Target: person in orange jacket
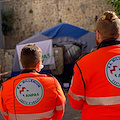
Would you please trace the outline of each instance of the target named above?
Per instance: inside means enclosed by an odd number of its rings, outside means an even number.
[[[116,12],[109,11],[105,11],[102,16],[98,19],[96,26],[96,36],[97,50],[90,53],[84,56],[79,60],[77,62],[74,67],[74,73],[70,88],[68,94],[69,99],[71,105],[74,109],[81,110],[81,120],[120,120],[120,38],[120,20],[115,13]]]
[[[64,113],[66,99],[59,83],[55,78],[49,75],[45,74],[41,74],[37,73],[41,70],[42,60],[42,52],[40,48],[37,45],[33,44],[28,44],[23,47],[23,48],[21,52],[21,58],[20,58],[23,69],[21,73],[17,76],[7,80],[2,85],[0,96],[1,96],[0,101],[0,106],[1,112],[3,116],[6,120],[61,120]]]

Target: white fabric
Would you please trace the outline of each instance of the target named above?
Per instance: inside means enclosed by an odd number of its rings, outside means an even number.
[[[43,57],[44,60],[43,65],[52,65],[50,64],[55,65],[54,57],[53,54],[52,41],[51,39],[49,40],[38,42],[34,42],[34,44],[35,44],[39,47],[41,48]],[[20,55],[22,48],[27,44],[21,44],[23,45],[18,45],[16,46],[18,55],[18,59],[20,60]],[[22,66],[19,60],[20,69],[22,69]],[[50,58],[49,56],[50,54]]]

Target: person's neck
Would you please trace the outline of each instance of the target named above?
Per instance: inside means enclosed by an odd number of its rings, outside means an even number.
[[[100,47],[105,47],[113,45],[119,45],[120,43],[120,39],[116,38],[112,38],[103,40],[102,41],[98,46],[97,49],[102,48]]]

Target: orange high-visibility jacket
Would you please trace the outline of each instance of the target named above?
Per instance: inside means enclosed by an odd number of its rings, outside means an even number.
[[[61,120],[64,112],[64,109],[66,100],[63,92],[59,83],[55,78],[48,75],[43,75],[33,72],[29,72],[31,73],[24,73],[10,79],[3,83],[1,90],[1,95],[0,106],[3,117],[7,120]]]
[[[82,110],[81,115],[81,120],[120,120],[120,46],[116,45],[112,45],[110,46],[102,47],[95,51],[86,55],[80,59],[74,67],[74,74],[69,92],[68,94],[71,106],[75,109]]]

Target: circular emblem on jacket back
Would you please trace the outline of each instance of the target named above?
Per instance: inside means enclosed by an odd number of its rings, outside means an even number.
[[[115,86],[120,88],[120,56],[116,56],[112,58],[107,62],[106,69],[106,75],[110,83]]]
[[[41,84],[38,80],[31,78],[28,78],[24,79],[17,84],[15,91],[15,95],[18,101],[22,104],[26,106],[31,106],[35,105],[40,102],[43,96],[43,88]]]

